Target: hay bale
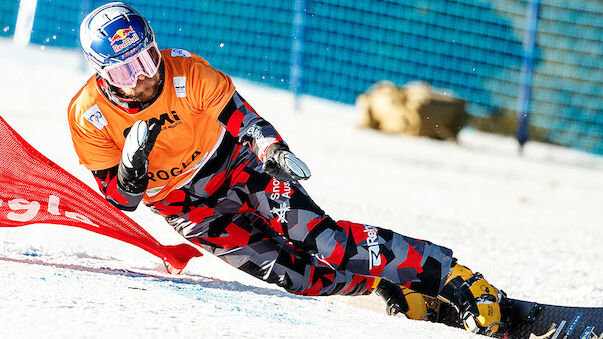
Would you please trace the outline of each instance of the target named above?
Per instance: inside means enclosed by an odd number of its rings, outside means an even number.
[[[389,133],[402,134],[412,136],[423,136],[443,140],[456,140],[459,131],[466,125],[468,115],[465,109],[465,101],[460,99],[445,95],[436,91],[427,84],[422,82],[414,82],[402,87],[396,86],[390,82],[383,81],[374,85],[365,93],[360,94],[357,98],[356,105],[362,114],[361,127],[377,129]]]

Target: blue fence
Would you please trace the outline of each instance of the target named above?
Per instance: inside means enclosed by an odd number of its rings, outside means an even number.
[[[306,0],[284,1],[224,0],[220,1],[182,0],[176,2],[134,0],[126,1],[148,18],[157,35],[161,48],[180,47],[197,53],[228,74],[282,88],[291,87],[291,60],[301,60],[299,92],[350,104],[373,83],[387,79],[400,85],[416,80],[426,81],[439,88],[448,89],[467,101],[470,114],[477,117],[489,117],[507,111],[517,111],[528,1],[524,0],[411,0],[389,1],[384,0],[332,1]],[[530,103],[530,126],[545,132],[540,139],[603,155],[602,69],[603,59],[603,1],[591,0],[576,3],[557,0],[541,0],[538,15]],[[50,46],[77,47],[79,22],[90,10],[107,1],[89,0],[39,0],[30,42]],[[18,7],[13,0],[0,2],[0,36],[12,36]],[[303,26],[295,26],[296,1],[304,1]],[[303,55],[292,58],[293,35],[303,44]]]
[[[0,3],[0,37],[4,37],[13,35],[14,33],[15,24],[17,19],[17,13],[19,2],[17,1],[10,1],[2,0]]]

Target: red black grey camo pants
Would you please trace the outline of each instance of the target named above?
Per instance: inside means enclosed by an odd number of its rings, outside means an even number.
[[[429,242],[406,237],[387,229],[345,221],[334,221],[317,206],[298,182],[284,182],[276,180],[262,171],[262,164],[250,148],[225,140],[218,151],[187,185],[170,193],[164,200],[148,205],[157,213],[161,214],[182,235],[233,266],[270,283],[275,283],[292,293],[313,296],[338,294],[351,295],[366,294],[372,289],[376,277],[381,277],[434,297],[438,294],[450,270],[452,251]]]

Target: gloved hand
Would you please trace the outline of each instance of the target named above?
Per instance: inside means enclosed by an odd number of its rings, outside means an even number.
[[[130,193],[140,194],[147,188],[148,182],[147,172],[148,156],[154,146],[157,137],[162,129],[160,123],[153,123],[149,128],[145,121],[138,120],[131,128],[126,138],[122,152],[122,158],[118,168],[118,182],[123,189]]]
[[[312,174],[306,164],[292,153],[291,153],[286,145],[276,143],[270,146],[267,151],[263,167],[263,170],[268,174],[281,181],[291,181],[308,179]]]
[[[386,314],[389,315],[394,316],[399,314],[403,314],[409,311],[409,305],[401,287],[395,284],[384,279],[380,279],[379,283],[376,288],[375,291],[376,294],[381,296],[386,302]],[[424,301],[423,303],[423,308],[425,308]]]

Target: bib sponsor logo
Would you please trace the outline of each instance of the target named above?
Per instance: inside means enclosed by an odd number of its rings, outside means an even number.
[[[148,126],[150,126],[155,123],[161,124],[163,130],[176,127],[182,124],[182,122],[174,109],[172,111],[168,113],[164,113],[157,117],[154,117],[146,121]],[[124,137],[128,137],[127,136],[131,128],[132,127],[127,127],[123,133]]]
[[[40,212],[42,205],[39,201],[30,201],[20,198],[7,200],[6,204],[10,211],[5,215],[8,220],[19,222],[28,222],[34,219]],[[59,208],[60,204],[60,198],[55,195],[49,195],[46,210],[50,215],[61,216],[61,212]],[[87,224],[91,226],[100,227],[94,223],[87,217],[81,214],[70,211],[64,211],[64,216],[73,220]],[[4,206],[4,201],[0,199],[0,208]]]
[[[116,53],[135,43],[140,40],[131,25],[130,27],[122,29],[117,30],[113,36],[109,40],[111,46]]]
[[[181,166],[177,166],[167,170],[162,169],[154,172],[149,171],[147,174],[149,180],[154,182],[158,180],[169,180],[169,179],[189,172],[196,169],[203,163],[203,159],[208,156],[207,152],[204,157],[193,166],[191,166],[195,161],[202,153],[198,151],[195,151],[186,162],[182,162]]]
[[[176,96],[180,98],[185,97],[186,97],[186,77],[173,77],[173,81],[174,87],[176,94]]]
[[[378,239],[377,233],[378,233],[377,229],[373,226],[365,225],[364,231],[367,235],[366,243],[368,247],[369,257],[369,271],[374,267],[381,265],[381,257],[379,245],[377,241]]]
[[[183,49],[171,49],[171,56],[174,57],[184,57],[188,58],[191,57],[191,53]]]
[[[102,130],[106,125],[107,127],[108,123],[106,119],[100,110],[98,106],[99,105],[94,105],[86,111],[83,113],[85,119],[92,124],[99,130]]]

